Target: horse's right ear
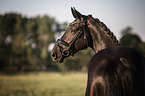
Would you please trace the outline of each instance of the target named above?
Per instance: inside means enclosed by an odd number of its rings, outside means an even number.
[[[127,59],[123,58],[120,58],[121,63],[125,66],[125,67],[130,68],[129,61],[128,63]]]
[[[77,11],[76,9],[71,7],[72,14],[74,18],[76,18],[81,19],[82,15],[82,14]]]

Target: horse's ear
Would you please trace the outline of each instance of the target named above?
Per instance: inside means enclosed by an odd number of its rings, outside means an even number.
[[[77,11],[76,9],[71,7],[72,14],[74,18],[76,18],[81,19],[82,15],[82,14]]]
[[[130,68],[129,62],[124,58],[120,58],[121,63],[125,66],[125,67]]]

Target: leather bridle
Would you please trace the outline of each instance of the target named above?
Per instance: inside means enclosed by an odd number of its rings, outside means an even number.
[[[87,26],[87,15],[86,17],[85,15],[84,20],[83,22],[76,22],[70,23],[70,25],[77,24],[81,24],[84,26],[80,27],[80,28],[75,37],[71,42],[70,44],[63,40],[59,39],[57,39],[56,44],[59,48],[59,52],[60,51],[62,56],[65,57],[67,57],[74,54],[73,51],[72,49],[71,51],[71,47],[76,40],[82,35],[83,32],[84,34],[84,38],[86,41],[87,46],[86,49],[88,47],[88,43],[87,36],[86,37],[87,33],[85,29],[86,24]],[[60,46],[59,42],[60,43],[65,46],[68,48],[64,49]]]

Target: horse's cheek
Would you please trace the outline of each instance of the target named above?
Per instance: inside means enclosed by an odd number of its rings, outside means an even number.
[[[82,40],[77,40],[75,43],[75,48],[78,50],[84,49],[84,42],[80,41]]]

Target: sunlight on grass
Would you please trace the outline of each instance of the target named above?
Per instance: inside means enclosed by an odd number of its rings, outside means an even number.
[[[10,76],[2,75],[0,75],[0,96],[84,96],[85,94],[86,82],[87,78],[87,74],[85,73],[57,73],[53,72],[49,73],[45,72],[40,72],[36,73],[22,74]]]

